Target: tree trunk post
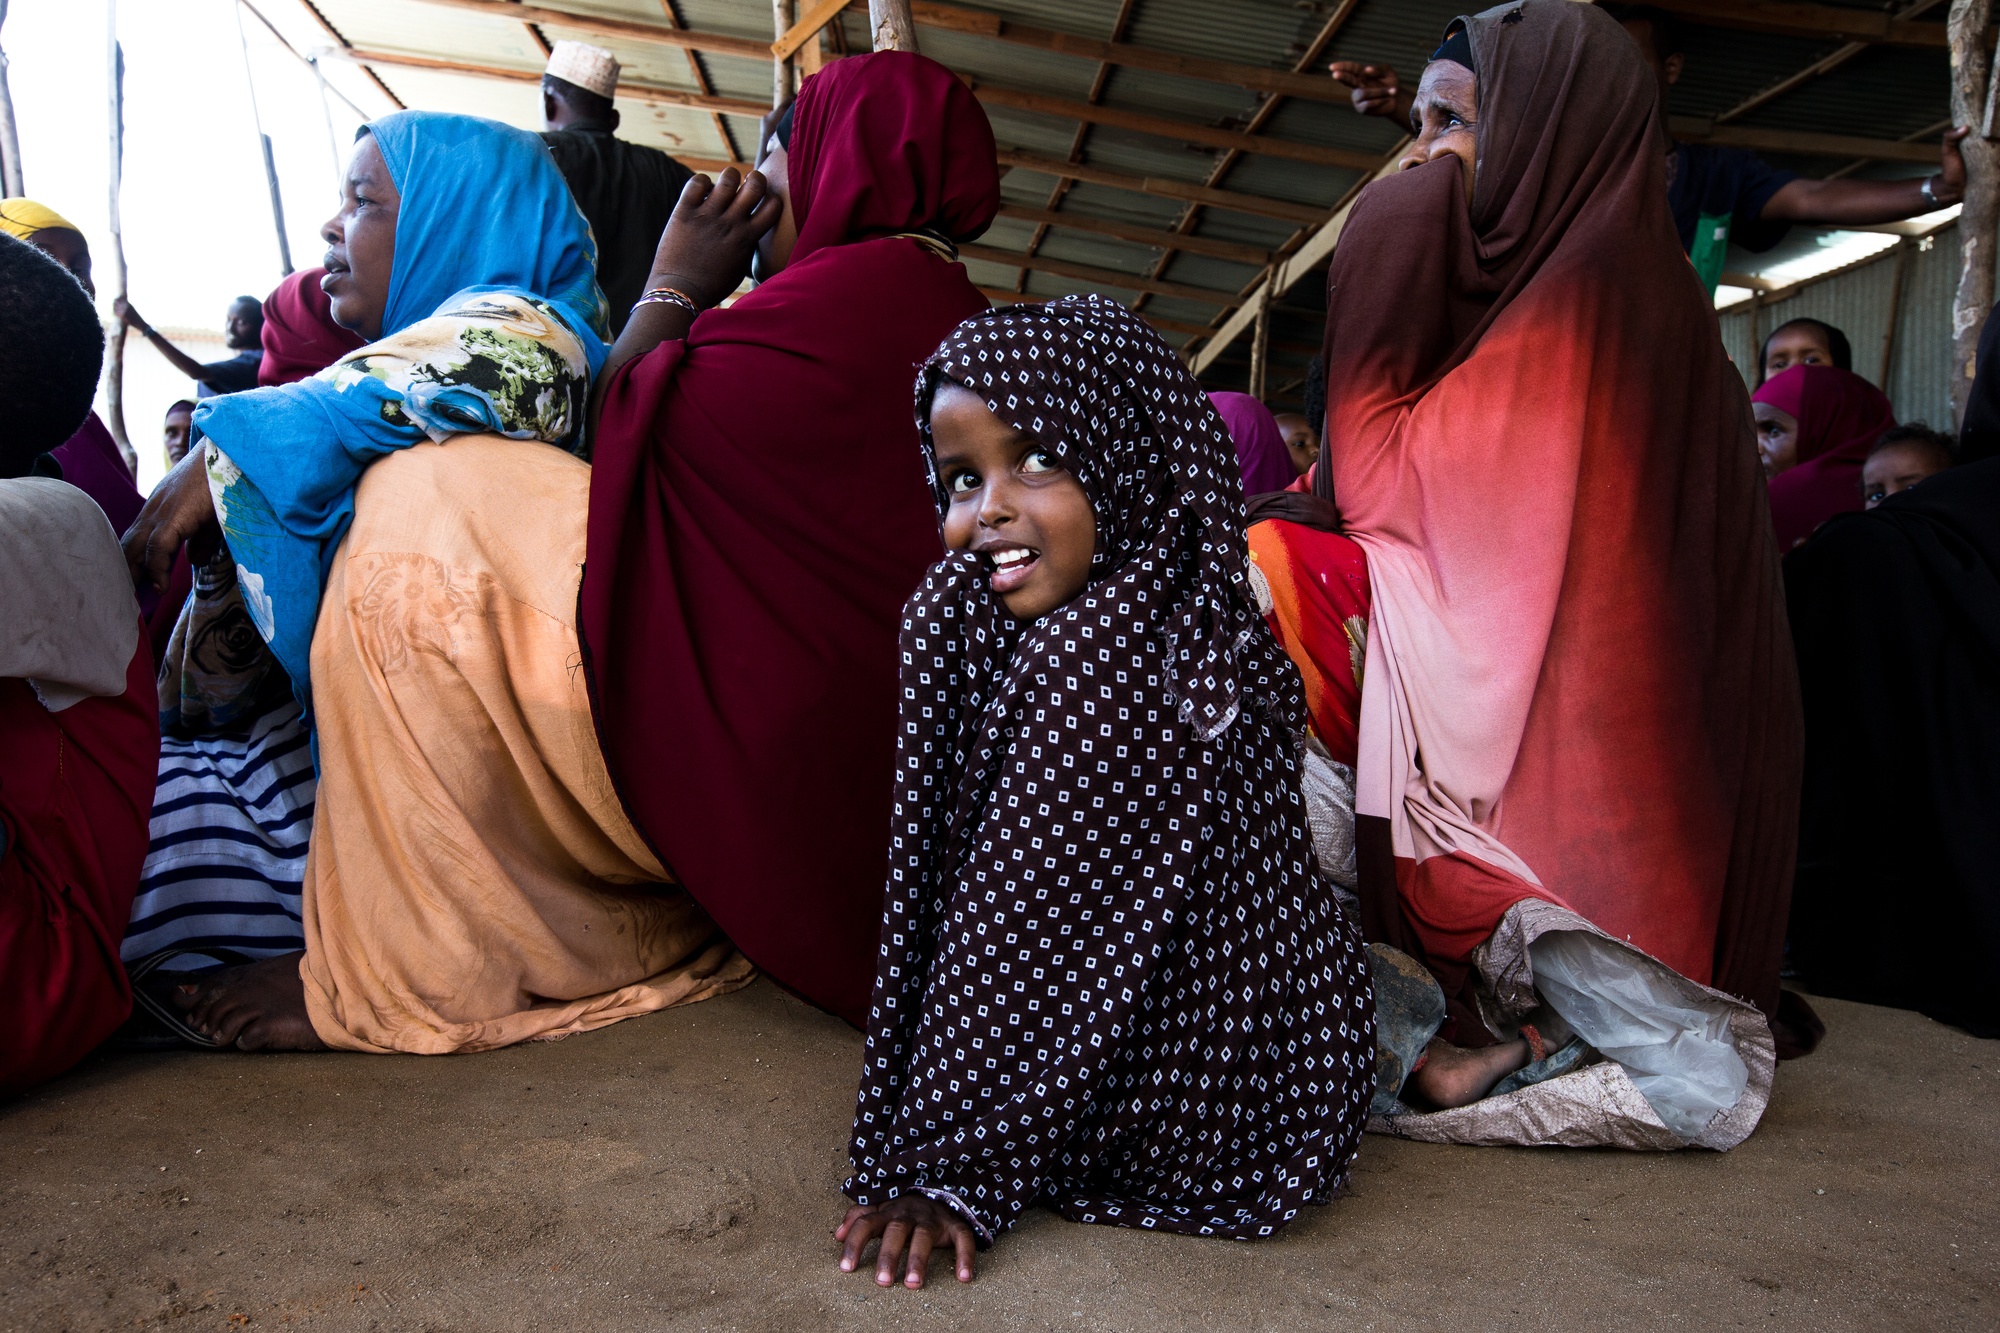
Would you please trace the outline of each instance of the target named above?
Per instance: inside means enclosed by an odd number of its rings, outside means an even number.
[[[1968,176],[1959,225],[1962,267],[1952,312],[1954,349],[1950,390],[1955,421],[1961,422],[1977,367],[1976,354],[1982,328],[1995,299],[1996,224],[2000,224],[2000,143],[1986,136],[1993,128],[1988,122],[1992,60],[1983,39],[1991,19],[1995,0],[1953,0],[1947,23],[1951,68],[1951,107],[1953,123],[1978,129],[1961,144]]]
[[[1257,315],[1253,326],[1248,385],[1248,395],[1262,402],[1265,395],[1268,364],[1269,322],[1269,305],[1267,301]]]
[[[773,61],[773,109],[784,107],[793,97],[792,67],[790,61],[780,58]],[[793,24],[793,5],[790,0],[773,0],[774,37],[782,39]],[[757,151],[761,155],[762,147],[761,143]]]
[[[122,179],[122,83],[124,70],[122,52],[117,35],[117,0],[107,0],[107,71],[109,87],[109,218],[114,297],[128,297],[128,273],[122,242],[120,191]],[[127,433],[123,410],[123,363],[127,329],[121,319],[112,330],[106,351],[106,425],[136,480],[138,459]]]
[[[868,0],[873,49],[877,51],[895,50],[915,53],[918,49],[913,18],[909,0]]]
[[[7,77],[8,62],[4,49],[0,49],[0,196],[17,197],[25,194],[17,129]],[[0,0],[0,27],[4,27],[10,0]]]

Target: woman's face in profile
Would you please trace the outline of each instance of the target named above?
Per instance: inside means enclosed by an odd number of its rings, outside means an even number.
[[[1412,128],[1417,137],[1399,163],[1399,171],[1449,155],[1460,159],[1464,193],[1469,206],[1472,198],[1477,150],[1476,129],[1478,114],[1476,79],[1472,71],[1454,61],[1438,60],[1426,66],[1411,110]]]
[[[1757,402],[1752,404],[1756,425],[1757,446],[1767,478],[1774,477],[1797,463],[1797,418],[1769,403]]]
[[[371,341],[381,336],[395,254],[395,237],[401,197],[372,133],[359,140],[349,165],[340,211],[322,227],[321,237],[329,243],[323,265],[329,270],[321,282],[335,322]]]

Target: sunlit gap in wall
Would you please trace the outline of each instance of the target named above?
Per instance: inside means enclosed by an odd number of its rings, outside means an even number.
[[[1962,206],[1954,205],[1876,230],[1862,231],[1835,230],[1816,237],[1817,248],[1813,252],[1766,268],[1755,274],[1777,288],[1786,288],[1864,260],[1891,248],[1905,236],[1924,236],[1957,218]],[[1721,283],[1716,290],[1715,305],[1723,310],[1750,299],[1755,293],[1744,287]]]

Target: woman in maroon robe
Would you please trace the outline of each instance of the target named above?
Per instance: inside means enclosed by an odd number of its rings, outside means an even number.
[[[909,398],[916,371],[957,322],[986,307],[950,245],[983,233],[1000,203],[992,133],[978,102],[945,68],[914,54],[882,53],[839,61],[806,83],[796,103],[788,142],[763,163],[766,176],[782,172],[791,205],[775,236],[797,235],[784,270],[726,309],[707,310],[686,331],[607,375],[595,449],[580,626],[603,754],[631,817],[659,857],[749,957],[788,988],[856,1024],[868,1012],[887,867],[900,610],[942,551]]]

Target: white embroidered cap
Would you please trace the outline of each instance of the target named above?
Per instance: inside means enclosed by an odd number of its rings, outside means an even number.
[[[608,99],[614,96],[620,72],[620,64],[610,51],[600,47],[569,40],[559,40],[552,46],[545,73]]]

